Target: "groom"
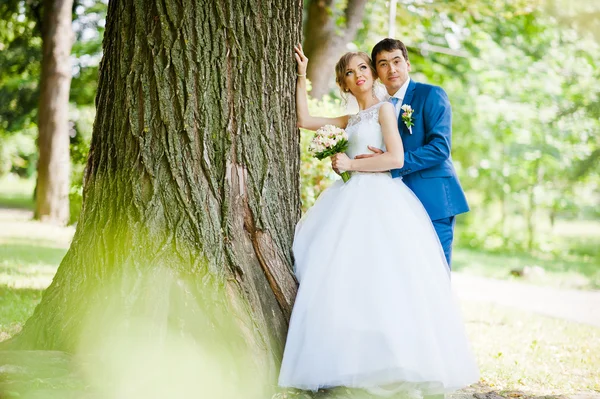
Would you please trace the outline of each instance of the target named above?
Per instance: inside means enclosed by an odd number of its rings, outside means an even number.
[[[406,185],[413,191],[423,204],[431,219],[443,248],[449,267],[450,265],[455,222],[455,215],[470,211],[451,159],[451,107],[445,91],[439,87],[412,81],[409,76],[410,63],[405,45],[399,40],[387,38],[376,44],[372,50],[372,60],[381,81],[385,86],[390,97],[389,101],[394,104],[398,118],[398,125],[405,151],[405,159],[403,168],[390,171],[393,178],[401,177]],[[380,149],[369,147],[375,154],[360,155],[355,158],[370,157],[382,153]],[[402,108],[408,104],[413,111],[409,119]]]

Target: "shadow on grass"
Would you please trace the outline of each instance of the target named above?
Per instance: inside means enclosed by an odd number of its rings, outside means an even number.
[[[35,202],[31,196],[15,195],[9,195],[4,193],[0,193],[0,208],[10,208],[31,210],[35,210]]]
[[[0,285],[0,330],[4,330],[4,327],[16,323],[23,324],[31,314],[41,299],[42,295],[44,289],[18,288],[9,287],[4,285]]]
[[[13,208],[33,210],[35,206],[34,195],[33,195],[35,188],[35,178],[27,179],[19,178],[12,175],[7,175],[0,178],[0,208]]]

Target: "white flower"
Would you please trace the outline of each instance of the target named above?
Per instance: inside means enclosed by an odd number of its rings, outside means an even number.
[[[414,122],[412,118],[413,110],[410,105],[406,104],[403,104],[401,108],[402,112],[401,117],[408,129],[410,134],[412,134],[412,127],[414,124]]]
[[[333,148],[342,140],[348,140],[348,136],[344,129],[331,125],[325,125],[317,130],[309,146],[309,151],[315,155],[325,151]]]

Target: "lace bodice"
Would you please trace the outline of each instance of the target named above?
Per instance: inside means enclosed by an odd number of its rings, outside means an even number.
[[[368,149],[368,145],[385,150],[381,128],[379,121],[379,109],[385,102],[380,102],[351,116],[348,121],[348,125],[345,129],[348,135],[349,145],[348,149],[346,153],[351,159],[357,155],[362,154],[367,154],[372,152]]]

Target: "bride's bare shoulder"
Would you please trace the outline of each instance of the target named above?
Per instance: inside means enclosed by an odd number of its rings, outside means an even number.
[[[380,121],[386,118],[390,118],[390,117],[395,119],[395,109],[393,105],[389,102],[382,102],[379,108],[379,119]]]

